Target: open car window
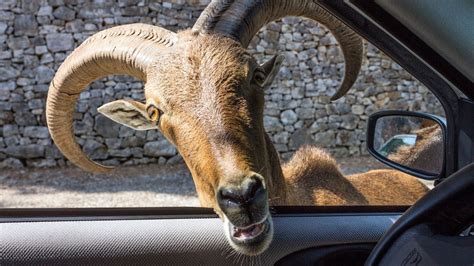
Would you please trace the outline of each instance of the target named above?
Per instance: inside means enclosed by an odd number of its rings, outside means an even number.
[[[166,1],[149,5],[101,2],[70,4],[45,4],[34,1],[9,4],[2,12],[0,24],[0,80],[0,111],[0,207],[140,207],[163,206],[200,206],[192,176],[177,149],[157,130],[137,131],[117,123],[96,111],[103,104],[120,99],[132,99],[145,102],[143,82],[127,76],[112,76],[95,81],[79,95],[74,116],[74,131],[76,140],[90,158],[106,165],[117,166],[118,170],[109,174],[94,174],[79,169],[63,156],[52,140],[46,124],[46,101],[49,85],[59,67],[70,53],[89,37],[101,30],[118,25],[138,22],[157,25],[174,31],[192,26],[204,7],[193,4],[178,4]],[[364,42],[363,64],[357,81],[346,96],[336,101],[329,100],[340,85],[344,71],[344,57],[335,38],[325,27],[306,19],[288,17],[265,26],[251,41],[247,51],[262,64],[278,53],[285,57],[278,74],[264,95],[263,125],[283,163],[290,161],[295,152],[306,145],[315,145],[326,152],[321,155],[334,165],[331,171],[339,171],[345,175],[364,173],[370,170],[388,168],[368,155],[366,148],[366,126],[369,115],[377,111],[390,109],[418,111],[444,116],[442,108],[434,95],[399,66],[370,44]],[[328,201],[321,201],[321,205],[368,204],[363,201],[344,201],[337,195],[330,195]],[[433,184],[412,178],[414,183],[431,188]],[[407,201],[394,201],[391,205],[408,205]],[[337,182],[324,189],[329,195]],[[360,183],[370,190],[370,185]]]

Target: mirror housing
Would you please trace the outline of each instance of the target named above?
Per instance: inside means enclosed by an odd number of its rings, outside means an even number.
[[[367,137],[367,147],[370,154],[383,163],[391,167],[411,175],[425,179],[430,180],[444,177],[445,166],[446,128],[446,122],[444,118],[437,116],[423,113],[406,111],[382,111],[373,114],[368,118]]]

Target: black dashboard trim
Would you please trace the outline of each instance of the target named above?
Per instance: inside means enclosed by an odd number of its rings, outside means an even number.
[[[6,208],[0,209],[0,223],[16,221],[64,221],[68,220],[72,221],[83,220],[122,220],[145,219],[171,219],[190,218],[194,219],[201,218],[218,218],[211,208],[189,207],[151,207],[149,208]],[[347,215],[380,215],[378,214],[398,215],[406,211],[410,206],[277,206],[271,208],[272,215],[277,217],[292,216],[290,217],[303,216]]]

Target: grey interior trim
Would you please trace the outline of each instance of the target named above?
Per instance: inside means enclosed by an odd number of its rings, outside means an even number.
[[[438,0],[375,0],[376,3],[393,16],[414,33],[427,44],[429,45],[449,62],[473,82],[474,82],[474,14],[474,1],[470,0],[458,0],[454,1]]]
[[[377,26],[378,28],[391,37],[396,41],[404,48],[408,51],[415,57],[419,60],[421,61],[432,71],[440,78],[450,86],[459,98],[463,98],[466,99],[468,98],[459,88],[432,66],[428,63],[411,49],[401,42],[389,32],[381,26],[375,21],[370,17],[369,17],[355,5],[350,1],[352,0],[344,0],[345,3],[357,12],[362,16],[373,24]]]
[[[375,243],[399,216],[394,214],[359,215],[315,215],[301,217],[274,217],[275,232],[274,239],[269,249],[260,256],[250,258],[234,255],[223,234],[222,223],[218,218],[178,219],[170,219],[78,221],[22,222],[8,222],[0,224],[0,235],[1,265],[18,264],[30,265],[35,264],[49,265],[54,264],[153,264],[232,265],[237,264],[247,265],[251,263],[255,264],[272,265],[281,258],[296,251],[317,246],[357,243]]]

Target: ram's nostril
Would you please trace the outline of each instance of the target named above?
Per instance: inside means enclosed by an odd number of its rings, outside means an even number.
[[[252,180],[248,182],[246,187],[244,190],[244,197],[246,201],[249,201],[253,199],[261,193],[264,189],[261,179],[256,177],[252,177],[251,179]]]
[[[240,193],[237,192],[231,189],[222,188],[218,190],[220,191],[219,192],[218,196],[220,197],[217,199],[223,203],[229,203],[240,205],[242,204],[244,200],[240,194]]]

